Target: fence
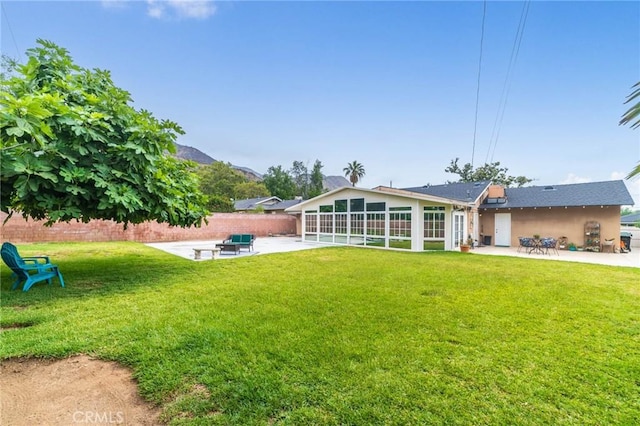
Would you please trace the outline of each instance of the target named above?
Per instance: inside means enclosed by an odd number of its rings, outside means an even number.
[[[1,230],[1,240],[16,243],[47,242],[89,242],[122,241],[153,242],[199,240],[213,240],[222,239],[233,233],[249,233],[257,236],[280,235],[296,235],[296,217],[286,214],[256,214],[234,213],[216,213],[208,218],[208,224],[204,224],[199,228],[187,228],[173,227],[155,222],[149,222],[135,225],[131,225],[125,230],[122,225],[112,221],[93,220],[88,223],[73,222],[67,223],[57,223],[49,227],[44,226],[42,221],[24,220],[20,215],[15,215],[6,222],[7,214],[0,212]]]

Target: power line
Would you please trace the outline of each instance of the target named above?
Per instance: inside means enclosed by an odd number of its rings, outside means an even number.
[[[17,58],[21,57],[21,52],[18,48],[16,40],[10,24],[6,10],[4,6],[4,2],[0,1],[0,6],[2,14],[5,18],[5,20],[15,48],[16,50]]]
[[[488,161],[490,151],[491,153],[491,163],[493,161],[507,104],[511,83],[512,72],[518,56],[526,24],[530,4],[530,0],[528,0],[523,4],[520,19],[514,40],[507,72],[504,83],[499,106],[494,123],[485,161],[486,164]],[[493,144],[493,151],[491,148]]]
[[[483,5],[483,13],[481,30],[480,45],[480,50],[478,70],[477,81],[476,99],[475,112],[475,117],[472,150],[471,163],[473,169],[474,161],[477,130],[478,115],[479,105],[480,83],[481,79],[481,71],[483,51],[483,46],[484,32],[486,12],[486,8],[487,2],[484,0]]]

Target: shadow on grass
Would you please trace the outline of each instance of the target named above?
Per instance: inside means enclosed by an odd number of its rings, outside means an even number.
[[[59,299],[95,297],[136,291],[141,288],[148,288],[156,286],[165,286],[169,282],[182,279],[195,269],[193,262],[150,249],[138,243],[96,243],[90,244],[59,244],[27,245],[19,247],[23,257],[44,253],[50,257],[52,263],[58,265],[65,281],[65,288],[61,287],[57,278],[53,278],[51,286],[45,281],[37,283],[27,292],[22,291],[21,285],[15,290],[10,290],[15,280],[10,270],[4,263],[0,268],[0,287],[2,294],[2,307],[25,308]]]

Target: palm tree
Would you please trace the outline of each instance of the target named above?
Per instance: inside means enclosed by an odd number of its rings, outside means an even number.
[[[349,165],[343,169],[344,173],[346,178],[347,176],[354,187],[365,174],[365,170],[362,164],[355,161],[352,162],[347,164]]]
[[[632,130],[640,127],[640,101],[633,105],[629,109],[622,117],[619,123],[621,125],[625,125],[629,124]],[[631,87],[634,89],[625,102],[625,104],[631,102],[640,97],[640,81]],[[632,171],[631,171],[627,177],[627,180],[640,175],[640,162]]]

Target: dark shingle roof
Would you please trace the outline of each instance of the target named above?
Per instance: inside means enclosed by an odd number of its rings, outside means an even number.
[[[627,215],[621,216],[621,224],[628,224],[632,225],[640,222],[640,213],[633,213]]]
[[[403,188],[403,190],[434,196],[467,202],[474,202],[486,189],[490,183],[489,181],[480,181],[482,182],[460,183],[452,183],[440,185],[427,185],[419,187]]]
[[[502,203],[483,203],[480,207],[493,208],[518,208],[551,207],[598,206],[602,205],[612,206],[633,205],[634,201],[622,180],[612,181],[559,185],[537,186],[517,188],[505,188],[506,202]]]
[[[280,202],[276,203],[272,205],[264,206],[264,210],[266,211],[279,210],[283,210],[289,207],[293,206],[302,202],[302,199],[296,199],[292,200],[284,200]]]
[[[270,197],[262,197],[249,199],[239,200],[234,201],[235,211],[252,210],[259,206],[263,207],[265,211],[282,210],[297,204],[303,200],[281,200],[277,197],[272,196]],[[275,201],[273,203],[269,203],[263,204],[265,201],[269,201],[271,200]]]
[[[249,199],[237,200],[234,201],[234,205],[236,210],[247,210],[254,209],[258,205],[268,200],[274,199],[276,201],[280,201],[280,199],[276,197],[271,196],[269,197],[261,197]]]

